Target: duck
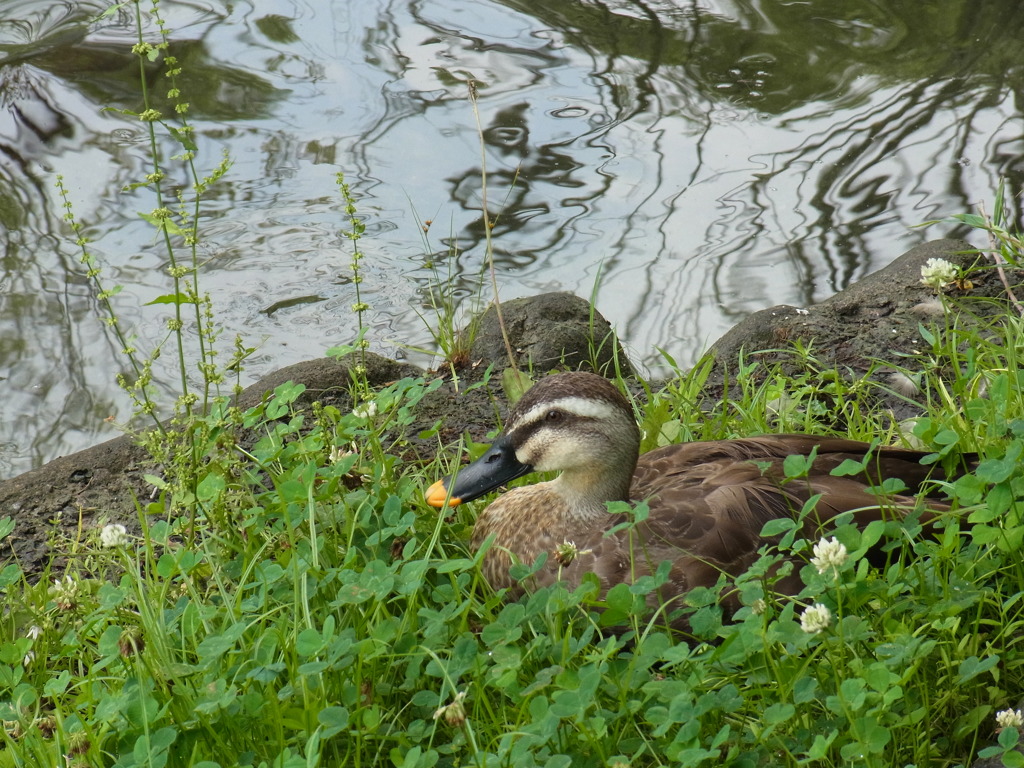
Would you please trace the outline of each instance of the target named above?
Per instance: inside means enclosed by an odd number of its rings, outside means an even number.
[[[696,587],[716,588],[722,575],[734,579],[754,565],[768,540],[760,535],[766,522],[782,518],[802,520],[804,538],[816,541],[832,520],[847,512],[861,528],[876,520],[902,518],[916,509],[926,521],[949,509],[929,482],[932,468],[921,463],[923,452],[897,447],[881,447],[848,438],[787,434],[670,444],[640,455],[641,434],[630,402],[611,381],[597,374],[579,371],[550,374],[533,385],[510,411],[504,429],[485,453],[453,475],[439,479],[425,491],[426,502],[435,508],[453,507],[473,500],[532,472],[559,472],[555,479],[513,488],[501,494],[478,515],[470,542],[475,552],[488,545],[481,562],[482,574],[495,590],[507,589],[512,597],[562,580],[572,590],[590,573],[598,578],[601,599],[617,584],[627,583],[668,570],[662,585],[646,597],[651,608],[668,611]],[[773,590],[793,597],[804,587],[797,568],[779,568]],[[629,525],[626,513],[609,513],[608,502],[646,502],[648,514]],[[782,462],[794,455],[812,458],[806,476],[787,480]],[[542,556],[547,558],[523,583],[509,573],[514,562],[534,566]],[[886,478],[900,478],[907,490],[882,497],[876,489]],[[849,458],[869,468],[857,475],[831,473]],[[741,607],[735,589],[718,600],[730,615]]]

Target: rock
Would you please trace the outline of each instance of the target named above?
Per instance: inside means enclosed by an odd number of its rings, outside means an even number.
[[[808,314],[806,310],[787,305],[778,305],[765,309],[756,311],[731,329],[710,347],[709,353],[724,365],[731,365],[741,353],[752,353],[775,348],[782,346],[790,336],[792,325]]]
[[[878,389],[878,406],[891,411],[898,420],[917,415],[922,408],[907,397],[913,392],[897,391],[907,379],[896,371],[919,367],[917,355],[928,350],[919,327],[945,323],[946,311],[933,289],[921,284],[921,267],[931,258],[942,258],[966,268],[990,263],[965,241],[948,239],[929,242],[915,247],[884,268],[869,275],[829,299],[805,309],[782,305],[755,313],[734,327],[713,345],[709,352],[716,360],[707,384],[712,398],[724,397],[726,382],[734,381],[741,353],[747,362],[764,363],[762,369],[781,364],[791,374],[800,371],[800,356],[794,352],[793,342],[799,342],[821,369],[837,368],[852,380],[870,376],[891,390]],[[972,270],[970,296],[999,298],[992,302],[973,302],[971,311],[993,314],[1007,311],[1004,290],[994,269]],[[944,290],[948,301],[965,295],[965,291],[951,285]]]
[[[553,370],[581,369],[592,370],[611,376],[618,370],[626,377],[633,375],[633,369],[606,319],[586,300],[567,292],[554,292],[502,302],[501,313],[519,369],[537,378]],[[456,374],[420,402],[417,413],[422,425],[405,436],[410,448],[423,461],[429,460],[436,454],[438,437],[444,443],[454,443],[465,434],[478,443],[486,441],[495,428],[496,409],[501,420],[509,398],[503,387],[502,372],[511,367],[496,310],[492,304],[475,323],[469,363],[457,369]],[[439,424],[438,436],[422,440],[416,433],[434,424]],[[490,366],[491,373],[487,388],[468,386],[481,380]]]
[[[296,403],[302,407],[316,401],[344,408],[351,407],[350,387],[352,383],[351,368],[356,365],[364,364],[367,382],[373,386],[382,386],[389,382],[403,378],[420,376],[424,372],[410,364],[397,362],[373,353],[367,352],[364,359],[354,353],[343,358],[324,358],[298,363],[272,372],[244,390],[238,397],[237,405],[244,410],[252,407],[279,386],[290,381],[300,382],[307,387]]]
[[[886,356],[902,344],[906,330],[916,335],[922,313],[917,308],[935,298],[935,291],[921,284],[921,268],[929,258],[942,258],[967,268],[979,259],[977,252],[966,241],[947,239],[928,242],[915,247],[884,268],[873,273],[819,304],[804,309],[781,305],[759,311],[742,321],[711,346],[710,352],[719,360],[733,361],[742,350],[748,354],[784,346],[786,342],[798,339],[811,344],[826,356],[835,348],[837,359],[843,356],[844,347],[852,345],[858,349],[844,361],[864,368],[869,357]],[[871,344],[857,344],[851,340],[865,334],[871,337]]]
[[[15,557],[24,572],[28,574],[40,572],[50,559],[49,544],[55,534],[57,542],[73,539],[78,530],[88,531],[102,520],[129,524],[138,529],[134,500],[139,499],[141,504],[147,503],[152,489],[143,478],[143,473],[155,471],[146,453],[126,435],[68,456],[56,459],[39,468],[0,483],[0,515],[11,515],[16,521],[15,533],[9,541]]]
[[[501,303],[501,313],[518,369],[539,374],[555,369],[591,370],[611,376],[618,371],[624,376],[633,376],[633,370],[610,325],[586,300],[568,292],[552,292],[533,297],[516,299]],[[492,304],[480,319],[471,348],[471,361],[482,361],[478,368],[493,364],[495,373],[509,367],[508,351],[503,338],[496,308]]]

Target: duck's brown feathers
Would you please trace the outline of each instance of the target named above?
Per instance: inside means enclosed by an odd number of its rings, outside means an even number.
[[[631,500],[648,502],[649,515],[633,529],[605,535],[624,519],[610,514],[587,528],[550,513],[561,501],[546,482],[509,490],[485,509],[476,523],[472,544],[477,549],[493,534],[495,541],[483,560],[484,577],[496,588],[510,587],[516,593],[523,587],[508,576],[512,561],[532,565],[541,554],[548,554],[545,566],[532,577],[534,586],[544,586],[560,579],[575,587],[587,572],[596,573],[604,591],[621,582],[631,583],[641,576],[653,574],[663,560],[672,562],[669,581],[650,601],[661,604],[698,586],[714,587],[723,572],[735,577],[751,567],[765,541],[759,534],[768,520],[796,516],[810,497],[822,493],[806,523],[805,537],[817,539],[829,520],[849,510],[861,527],[873,520],[904,515],[919,504],[913,495],[895,495],[883,499],[867,489],[887,477],[901,477],[913,493],[929,474],[917,452],[893,448],[876,449],[870,476],[838,477],[828,473],[847,459],[862,460],[869,446],[856,441],[800,435],[781,435],[733,440],[689,443],[663,447],[640,457],[631,483]],[[789,455],[810,453],[817,446],[817,457],[807,477],[783,483],[782,461]],[[568,566],[559,565],[553,552],[564,541],[573,541],[579,554]],[[782,591],[797,592],[801,581],[794,575],[776,586]],[[928,504],[931,512],[947,508],[936,500]]]

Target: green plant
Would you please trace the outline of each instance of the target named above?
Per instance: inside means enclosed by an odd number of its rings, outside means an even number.
[[[430,271],[432,279],[423,289],[426,304],[430,309],[430,317],[416,308],[417,315],[429,331],[434,343],[434,350],[412,348],[431,357],[439,351],[442,355],[456,387],[458,387],[460,371],[473,364],[470,354],[479,326],[480,314],[483,310],[482,293],[484,264],[474,281],[476,288],[468,297],[459,285],[461,277],[455,270],[458,259],[457,239],[452,236],[448,252],[445,258],[446,273],[442,275],[434,258],[430,257],[425,265]],[[422,226],[422,241],[425,254],[432,254],[434,250],[429,239],[429,231],[434,222],[428,219]],[[414,210],[414,218],[420,219]]]
[[[356,314],[359,331],[358,336],[353,346],[360,358],[361,373],[365,375],[365,354],[370,342],[364,338],[366,330],[364,315],[371,307],[362,300],[361,283],[362,279],[361,263],[364,257],[359,245],[360,240],[365,232],[365,226],[359,217],[355,198],[349,185],[345,180],[344,174],[340,172],[336,175],[336,182],[345,205],[345,212],[351,228],[342,234],[351,241],[353,250],[351,263],[352,277],[356,300],[351,309]]]
[[[76,236],[87,278],[92,282],[106,323],[117,339],[130,370],[117,376],[118,385],[131,397],[137,415],[147,416],[153,427],[139,437],[156,461],[166,467],[161,483],[174,513],[185,512],[189,517],[189,537],[194,537],[199,494],[198,473],[208,454],[236,414],[224,408],[221,387],[234,375],[234,392],[239,392],[242,362],[253,352],[236,337],[230,359],[219,365],[217,346],[219,331],[215,323],[210,298],[200,290],[198,248],[201,242],[201,200],[228,170],[231,162],[225,157],[204,177],[197,166],[193,127],[188,120],[189,105],[179,88],[180,64],[170,52],[168,32],[155,1],[149,11],[159,34],[155,43],[145,40],[142,4],[133,1],[137,35],[132,51],[137,60],[142,109],[118,111],[143,123],[148,139],[149,172],[129,189],[147,188],[152,194],[155,208],[139,215],[154,228],[167,259],[170,290],[148,304],[172,309],[166,323],[167,335],[145,352],[137,348],[140,342],[122,327],[112,300],[122,288],[103,284],[101,268],[89,248],[83,224],[75,219],[67,191],[59,175],[56,182],[64,203],[66,220]],[[153,385],[154,366],[169,341],[173,344],[179,392],[169,420],[157,401]],[[162,98],[154,95],[148,85],[147,65],[159,62],[167,89]],[[166,186],[174,166],[190,180],[191,188]],[[165,147],[167,138],[179,152],[169,157]],[[216,411],[220,418],[211,421],[208,417]]]
[[[797,521],[779,521],[764,532],[782,541],[734,585],[743,608],[725,617],[713,589],[691,592],[683,609],[698,640],[682,644],[644,605],[657,580],[617,587],[598,605],[596,582],[571,593],[557,585],[508,603],[480,581],[477,555],[466,550],[473,515],[461,506],[450,518],[423,505],[419,490],[442,470],[403,462],[403,430],[414,423],[415,407],[437,384],[405,379],[369,396],[374,409],[297,408],[302,387],[288,385],[240,417],[242,427],[262,436],[235,461],[207,461],[199,474],[197,538],[183,543],[167,521],[148,522],[143,535],[105,548],[86,540],[69,572],[32,586],[14,568],[0,572],[3,636],[0,642],[1,715],[8,725],[0,765],[45,765],[72,751],[82,764],[127,766],[472,765],[954,765],[986,746],[1013,762],[1013,734],[996,733],[995,713],[1013,708],[1024,677],[1021,544],[1024,431],[1016,328],[992,326],[977,338],[969,327],[952,326],[936,333],[961,335],[926,351],[940,357],[972,345],[976,372],[944,380],[955,361],[923,369],[923,392],[949,390],[950,399],[934,399],[915,434],[939,461],[967,446],[982,453],[976,470],[947,486],[963,509],[928,531],[914,518],[860,528],[844,520],[821,541],[804,539]],[[708,366],[702,365],[641,406],[648,439],[725,436],[779,419],[766,408],[780,390],[799,393],[799,404],[830,403],[808,423],[800,405],[792,418],[827,432],[836,415],[874,430],[848,403],[862,395],[821,372],[809,355],[806,366],[755,378],[747,365],[735,396],[700,406]],[[795,556],[805,588],[795,600],[778,599],[771,588]],[[866,552],[888,549],[884,567],[870,566]],[[972,393],[958,410],[945,407],[961,393]]]
[[[1006,275],[1005,266],[1021,267],[1024,251],[1024,239],[1019,233],[1011,230],[1013,215],[1005,196],[1005,180],[1001,179],[995,197],[991,215],[986,212],[984,205],[979,206],[979,214],[954,214],[951,218],[986,233],[989,241],[988,252],[1005,288],[1007,297],[1018,314],[1024,316],[1024,306],[1017,297]]]

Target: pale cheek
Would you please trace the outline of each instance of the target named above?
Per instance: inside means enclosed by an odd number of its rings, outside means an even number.
[[[579,448],[563,444],[552,444],[546,450],[538,453],[537,460],[531,463],[538,471],[547,471],[571,469],[579,465],[581,452]]]
[[[540,435],[536,435],[516,451],[516,459],[520,462],[531,466],[538,471],[546,471],[560,468],[561,453],[559,442],[542,440]]]
[[[537,470],[537,459],[544,453],[535,449],[531,443],[516,451],[515,456],[516,460],[521,463],[532,466]]]

